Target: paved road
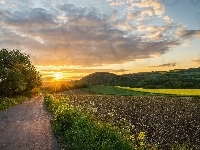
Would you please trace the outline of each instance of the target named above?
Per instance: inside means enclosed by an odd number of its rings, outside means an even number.
[[[55,139],[52,135],[52,133],[50,125],[50,116],[45,110],[43,103],[43,97],[38,97],[30,100],[25,103],[22,104],[11,108],[5,111],[1,112],[0,113],[0,150],[57,150],[57,143]]]

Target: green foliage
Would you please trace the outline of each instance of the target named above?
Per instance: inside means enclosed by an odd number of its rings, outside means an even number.
[[[35,96],[39,95],[40,91],[41,93],[40,88],[34,88],[27,94],[30,95]]]
[[[83,83],[87,85],[94,85],[115,86],[123,86],[135,88],[148,88],[161,89],[159,88],[166,89],[186,89],[190,88],[195,89],[200,89],[200,84],[199,80],[200,76],[200,68],[190,68],[192,69],[174,70],[163,73],[164,72],[149,72],[128,74],[120,75],[116,75],[111,73],[101,72],[94,73],[87,76],[83,78],[78,82]]]
[[[85,112],[83,113],[80,108],[75,107],[69,103],[68,104],[69,99],[65,98],[56,99],[55,97],[48,95],[45,98],[45,103],[48,109],[53,113],[54,117],[52,121],[52,125],[54,133],[59,136],[59,140],[62,144],[62,149],[79,150],[87,149],[88,150],[94,149],[101,150],[107,149],[112,150],[131,150],[136,148],[136,147],[129,138],[129,136],[121,134],[118,128],[110,126],[108,123],[104,123],[96,120],[93,116]]]
[[[36,71],[35,67],[31,64],[30,60],[29,55],[22,53],[18,50],[13,50],[3,49],[1,50],[0,51],[0,95],[7,96],[9,96],[31,92],[31,90],[35,88],[40,86],[42,82],[41,80],[41,76],[38,71]]]
[[[123,89],[125,89],[129,91],[141,92],[145,92],[151,94],[151,93],[154,94],[159,94],[170,95],[185,96],[200,96],[200,89],[150,89],[136,88],[122,87],[118,86],[118,88]]]
[[[83,83],[87,85],[101,85],[108,86],[123,85],[125,83],[129,82],[130,80],[128,78],[121,76],[111,73],[105,72],[98,72],[91,74],[83,78],[78,82]]]
[[[0,111],[6,110],[7,109],[11,107],[22,103],[27,100],[27,98],[23,96],[17,96],[19,97],[12,98],[8,98],[6,97],[0,98]]]

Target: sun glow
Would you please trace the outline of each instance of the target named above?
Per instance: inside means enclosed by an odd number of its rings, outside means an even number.
[[[63,73],[57,73],[54,75],[56,77],[53,77],[57,80],[59,80],[63,78]]]

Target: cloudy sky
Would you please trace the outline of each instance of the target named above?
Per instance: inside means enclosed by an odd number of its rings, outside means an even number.
[[[89,73],[100,71],[104,71],[113,72],[118,74],[136,72],[142,72],[160,70],[167,70],[200,67],[200,0],[139,0],[86,0],[82,1],[74,0],[0,0],[0,48],[19,49],[23,52],[29,54],[34,65],[49,79],[53,77],[71,79],[79,78]]]

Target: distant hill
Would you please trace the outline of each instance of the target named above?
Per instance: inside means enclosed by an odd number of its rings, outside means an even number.
[[[116,85],[123,86],[135,87],[152,88],[196,88],[196,89],[200,88],[200,68],[192,68],[188,69],[179,69],[167,71],[146,72],[142,73],[135,73],[131,74],[117,75],[112,73],[104,72],[97,72],[84,77],[78,81],[76,81],[76,84],[95,85],[103,85],[118,86]]]
[[[112,73],[104,72],[98,72],[91,74],[87,76],[86,76],[80,80],[78,81],[87,85],[114,85],[112,86],[116,85],[120,85],[124,83],[125,82],[129,81],[130,80],[126,77],[118,75]]]
[[[167,89],[200,89],[200,68],[191,68],[189,69],[183,69],[166,71],[146,72],[127,74],[121,75],[117,75],[113,73],[103,72],[98,72],[91,74],[88,75],[79,80],[73,81],[61,82],[53,82],[46,84],[43,88],[43,90],[47,90],[53,92],[59,92],[74,89],[83,88],[90,85],[95,85],[116,86],[122,86],[140,88],[151,88],[155,89],[157,88],[162,89],[166,88]]]

